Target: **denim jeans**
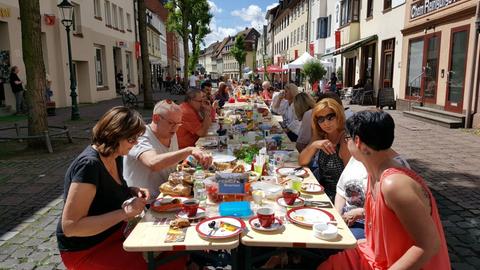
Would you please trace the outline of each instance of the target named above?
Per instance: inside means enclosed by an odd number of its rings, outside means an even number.
[[[23,102],[23,92],[25,91],[14,92],[16,103],[16,114],[21,113],[23,112],[22,108]]]

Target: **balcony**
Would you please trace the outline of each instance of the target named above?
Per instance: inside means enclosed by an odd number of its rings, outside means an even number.
[[[358,22],[351,22],[340,28],[339,30],[341,33],[341,37],[340,42],[341,40],[341,46],[354,42],[360,39],[360,23]]]

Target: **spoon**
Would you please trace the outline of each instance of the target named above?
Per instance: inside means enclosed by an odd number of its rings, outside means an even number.
[[[208,235],[207,234],[207,238],[210,238],[214,231],[216,231],[218,228],[218,224],[217,226],[216,221],[210,221],[212,222],[208,223],[208,227],[211,229]]]

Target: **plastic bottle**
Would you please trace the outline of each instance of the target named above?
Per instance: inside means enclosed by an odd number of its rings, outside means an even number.
[[[194,198],[198,199],[200,202],[200,204],[204,204],[206,200],[207,196],[206,191],[204,180],[205,180],[205,174],[200,166],[197,166],[195,172],[193,176],[194,180],[194,184],[193,188],[194,192]]]

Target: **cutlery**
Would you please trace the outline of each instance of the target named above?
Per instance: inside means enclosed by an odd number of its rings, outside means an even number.
[[[213,222],[208,223],[208,227],[211,229],[208,235],[207,234],[207,238],[210,238],[212,234],[218,230],[219,228],[218,223],[217,225],[216,221],[211,221]]]

